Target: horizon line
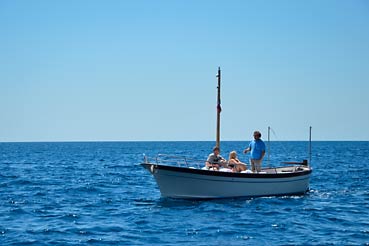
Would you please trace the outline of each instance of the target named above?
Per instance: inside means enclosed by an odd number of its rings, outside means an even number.
[[[26,141],[28,140],[24,141],[0,141],[0,143],[87,143],[108,142],[217,142],[214,140],[51,140],[35,140],[37,141],[32,140]],[[312,142],[369,142],[369,140],[312,140]],[[309,142],[309,140],[270,140],[270,142]],[[250,140],[224,140],[220,142],[251,142],[251,138]],[[268,142],[268,140],[263,140],[264,142]]]

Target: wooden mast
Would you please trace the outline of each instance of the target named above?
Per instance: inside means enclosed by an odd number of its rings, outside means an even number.
[[[218,72],[217,76],[218,80],[217,93],[217,118],[216,135],[216,146],[220,148],[220,120],[221,106],[220,91],[221,75],[221,71],[219,66],[218,68]]]

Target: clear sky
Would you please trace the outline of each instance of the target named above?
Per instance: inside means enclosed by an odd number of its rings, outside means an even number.
[[[313,140],[369,140],[369,0],[257,1],[172,0],[164,1],[96,1],[0,0],[0,141],[69,141],[196,140],[214,140],[216,124],[216,73],[219,65],[222,70],[222,110],[221,135],[223,140],[250,140],[254,129],[259,129],[266,136],[267,127],[271,126],[276,133],[272,140],[308,140],[308,127],[313,126]]]

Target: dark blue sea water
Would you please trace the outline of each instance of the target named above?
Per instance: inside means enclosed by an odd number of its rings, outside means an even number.
[[[139,165],[145,153],[150,156],[160,153],[173,153],[203,159],[210,153],[214,143],[210,142],[73,142],[69,143],[0,143],[0,245],[204,245],[369,245],[369,142],[313,142],[312,165],[314,169],[309,193],[303,196],[267,197],[196,201],[163,199],[152,176]],[[271,161],[307,159],[307,142],[271,142]],[[240,153],[245,146],[246,142],[223,142],[222,153],[227,153],[234,149]],[[246,155],[240,155],[241,160],[247,161]]]

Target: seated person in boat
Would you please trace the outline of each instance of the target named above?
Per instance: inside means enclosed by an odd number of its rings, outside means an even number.
[[[228,167],[232,169],[233,172],[238,172],[245,171],[247,170],[247,166],[246,164],[241,162],[237,157],[237,155],[236,151],[231,151],[229,155],[228,166]]]
[[[206,160],[205,164],[207,168],[212,168],[218,170],[221,166],[226,167],[227,167],[227,162],[220,154],[220,148],[218,147],[214,147],[213,149],[213,153],[211,153],[208,157],[207,162]]]

